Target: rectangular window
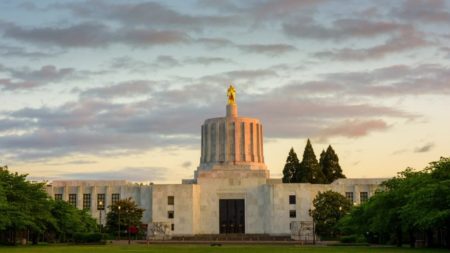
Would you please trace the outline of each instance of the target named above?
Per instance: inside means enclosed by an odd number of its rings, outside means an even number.
[[[54,197],[55,200],[62,200],[63,199],[63,195],[61,194],[55,194]]]
[[[97,194],[97,210],[104,210],[105,208],[105,194]]]
[[[168,205],[174,205],[174,196],[168,196]]]
[[[345,197],[353,204],[354,203],[353,192],[345,192]]]
[[[91,194],[83,194],[83,209],[90,209],[91,207]]]
[[[174,211],[168,211],[168,218],[170,219],[174,219]]]
[[[289,213],[289,217],[292,218],[296,218],[296,210],[290,210]]]
[[[368,200],[368,192],[360,192],[360,202],[361,204],[367,202]]]
[[[289,204],[296,204],[296,195],[289,195]]]
[[[111,202],[113,206],[117,201],[121,200],[120,199],[120,195],[119,193],[115,193],[113,194],[112,195]]]
[[[174,226],[175,228],[174,224],[171,224],[171,230],[174,231]]]
[[[77,194],[69,194],[69,199],[68,203],[75,207],[77,207]]]

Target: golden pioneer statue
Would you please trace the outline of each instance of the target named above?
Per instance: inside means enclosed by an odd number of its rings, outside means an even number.
[[[234,89],[233,85],[230,85],[227,91],[228,100],[228,104],[235,104],[235,100],[236,92],[235,87]]]

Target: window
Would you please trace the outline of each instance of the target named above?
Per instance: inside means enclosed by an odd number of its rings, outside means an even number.
[[[77,194],[69,194],[69,202],[67,202],[75,207],[77,206]]]
[[[105,208],[105,194],[97,194],[97,210],[104,210]]]
[[[170,219],[174,219],[174,211],[168,211],[168,218]]]
[[[62,200],[63,199],[62,196],[63,198],[62,194],[55,194],[54,197],[55,200]]]
[[[90,209],[91,207],[91,194],[83,194],[83,209]]]
[[[168,196],[168,205],[174,205],[174,196]]]
[[[353,198],[354,200],[353,196],[353,192],[345,192],[345,197],[353,204],[354,201]]]
[[[296,210],[290,210],[289,213],[289,217],[292,218],[296,218]]]
[[[368,198],[368,192],[360,192],[360,203],[364,203],[367,202]]]
[[[111,203],[114,205],[116,202],[120,200],[120,195],[119,193],[115,193],[113,194],[112,195],[112,199]]]
[[[174,231],[174,226],[175,228],[174,224],[171,224],[171,230]]]
[[[296,196],[294,195],[289,195],[289,204],[296,204]]]

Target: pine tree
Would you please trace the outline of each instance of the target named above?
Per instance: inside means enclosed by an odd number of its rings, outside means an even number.
[[[296,181],[295,175],[297,170],[298,170],[300,163],[296,154],[293,148],[291,148],[287,158],[286,163],[283,170],[283,175],[282,182],[285,183],[295,183]]]
[[[342,172],[342,170],[339,164],[339,159],[337,155],[331,146],[330,144],[324,155],[323,160],[321,154],[321,159],[320,166],[323,174],[325,178],[326,183],[331,183],[335,180],[339,178],[345,178],[345,176]]]
[[[301,183],[305,182],[314,183],[324,183],[325,180],[314,152],[313,148],[309,139],[308,138],[305,148],[302,161],[300,164],[299,169],[296,174],[296,181]]]

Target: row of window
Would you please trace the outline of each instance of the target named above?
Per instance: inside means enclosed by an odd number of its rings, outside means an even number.
[[[104,210],[105,208],[105,202],[106,197],[105,194],[97,194],[97,210]],[[91,209],[91,194],[83,194],[83,201],[82,203],[83,209]],[[68,197],[68,203],[74,206],[75,207],[77,207],[77,194],[69,194]],[[116,193],[115,193],[111,195],[111,203],[114,204],[118,201],[120,200],[120,194]],[[63,194],[55,194],[54,197],[55,200],[63,200]]]
[[[360,192],[360,202],[361,204],[367,202],[368,200],[368,192]],[[346,191],[345,196],[351,203],[354,203],[354,196],[353,192],[347,192]]]
[[[368,201],[368,192],[360,192],[360,203],[364,203]],[[352,201],[354,201],[353,192],[347,192],[346,191],[345,196],[351,203],[355,203]],[[296,195],[289,195],[289,204],[291,205],[295,205],[296,203]],[[296,210],[289,210],[289,217],[292,218],[296,218]]]
[[[368,199],[368,192],[360,192],[360,203],[363,203],[367,201]],[[346,191],[345,196],[352,204],[354,200],[354,197],[353,192],[347,192]],[[292,204],[296,204],[296,195],[289,195],[289,204],[294,205]]]
[[[168,196],[167,201],[168,205],[170,206],[174,206],[175,200],[174,201],[174,196]],[[172,210],[170,211],[168,211],[167,216],[168,214],[168,219],[174,219],[174,211]],[[175,225],[173,222],[171,225],[171,230],[174,231]]]

